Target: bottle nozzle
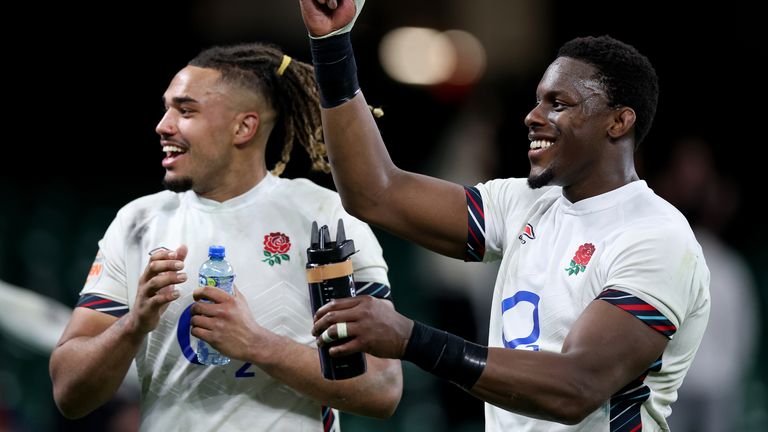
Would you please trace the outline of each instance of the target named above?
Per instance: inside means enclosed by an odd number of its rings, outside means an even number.
[[[347,239],[344,227],[343,220],[338,219],[335,241],[331,241],[331,235],[328,226],[324,225],[318,229],[318,224],[314,220],[312,224],[310,238],[310,246],[307,250],[308,260],[309,263],[317,263],[338,262],[343,260],[355,253],[354,243],[352,239]]]
[[[331,244],[330,237],[330,233],[328,227],[325,225],[320,228],[320,236],[319,249],[326,249],[326,244],[327,246],[330,242]]]
[[[318,249],[319,247],[319,232],[318,225],[316,221],[313,221],[312,223],[310,239],[310,248],[313,249]]]
[[[340,219],[339,218],[337,226],[336,239],[336,243],[337,245],[341,245],[346,239],[345,231],[343,221],[344,220]]]

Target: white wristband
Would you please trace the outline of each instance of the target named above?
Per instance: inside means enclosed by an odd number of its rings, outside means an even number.
[[[326,38],[351,31],[363,7],[365,0],[354,0],[356,8],[355,15],[351,22],[345,26],[339,29],[325,35],[320,36],[316,36],[308,35],[313,39],[322,39]]]

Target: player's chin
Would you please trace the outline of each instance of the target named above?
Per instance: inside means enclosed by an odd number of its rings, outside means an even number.
[[[193,185],[193,181],[191,177],[179,175],[176,173],[169,171],[167,171],[162,183],[165,188],[173,192],[184,192],[192,189]]]
[[[527,180],[528,186],[532,189],[537,189],[551,184],[554,179],[554,171],[551,169],[538,169],[532,166],[530,173]]]

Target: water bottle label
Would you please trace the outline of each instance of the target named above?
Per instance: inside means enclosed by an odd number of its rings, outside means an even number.
[[[232,294],[232,286],[234,279],[234,275],[230,276],[211,276],[199,275],[199,286],[210,286],[219,288],[225,291],[230,294]]]

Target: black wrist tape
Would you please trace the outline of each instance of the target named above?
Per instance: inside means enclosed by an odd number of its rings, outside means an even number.
[[[360,90],[357,77],[357,70],[349,31],[335,36],[321,39],[310,39],[310,43],[315,75],[319,90],[322,108],[333,108],[353,98]]]
[[[413,329],[404,354],[403,359],[412,362],[426,371],[452,382],[467,390],[471,389],[482,373],[486,365],[488,349],[483,346],[467,341],[455,335],[431,327],[414,320]]]

